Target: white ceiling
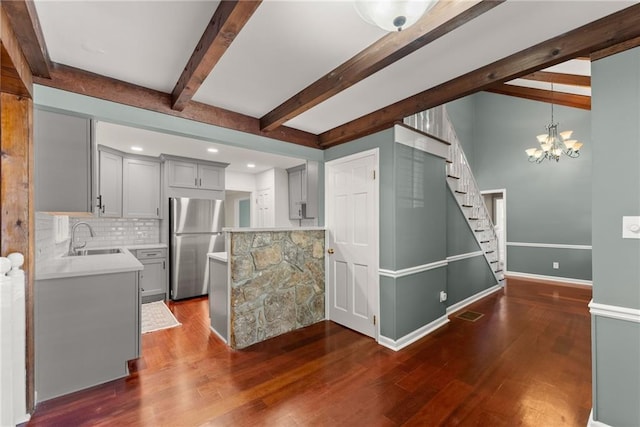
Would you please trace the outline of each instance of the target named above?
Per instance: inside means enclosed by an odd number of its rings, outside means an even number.
[[[163,153],[218,162],[229,163],[227,171],[255,174],[275,167],[284,169],[302,164],[305,160],[240,148],[216,142],[200,140],[148,130],[99,121],[96,126],[95,136],[96,144],[108,146],[124,152],[156,157]],[[132,151],[132,146],[141,147],[143,151]],[[217,153],[208,152],[209,148],[219,149]],[[249,163],[255,164],[254,168],[247,167]]]
[[[384,35],[383,31],[362,21],[349,1],[288,1],[266,0],[261,4],[196,94],[194,100],[222,107],[254,117],[260,117]],[[596,0],[509,0],[497,7],[286,123],[289,126],[314,133],[321,133],[514,53],[622,9],[638,1]],[[36,6],[51,59],[57,62],[165,92],[171,91],[217,5],[211,1],[73,1],[35,0]]]

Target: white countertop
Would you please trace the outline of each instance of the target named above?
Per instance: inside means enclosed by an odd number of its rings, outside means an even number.
[[[123,253],[115,254],[111,254],[67,257],[61,256],[53,258],[44,262],[38,263],[35,274],[35,280],[43,280],[70,277],[84,276],[117,273],[143,270],[143,265],[133,256],[129,250],[123,247]]]
[[[313,227],[283,227],[261,228],[252,228],[244,227],[240,228],[232,227],[227,227],[223,228],[223,232],[231,232],[235,233],[244,232],[271,232],[294,231],[323,231],[326,229],[323,227],[311,226]]]
[[[152,244],[145,244],[131,245],[127,245],[126,248],[130,250],[147,249],[151,249],[166,248],[168,247],[166,243],[154,243]]]
[[[227,263],[228,257],[227,252],[214,252],[210,253],[207,253],[208,258]]]

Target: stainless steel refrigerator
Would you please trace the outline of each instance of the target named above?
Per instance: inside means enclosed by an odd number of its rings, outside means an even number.
[[[207,252],[224,252],[225,248],[224,236],[222,230],[224,223],[224,200],[195,199],[191,198],[170,198],[170,291],[171,299],[178,300],[207,294],[209,279],[209,265],[207,257]]]

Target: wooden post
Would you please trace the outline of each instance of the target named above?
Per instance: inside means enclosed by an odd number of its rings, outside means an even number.
[[[31,412],[34,407],[34,345],[33,341],[34,311],[34,260],[35,250],[34,227],[34,203],[33,174],[34,170],[33,155],[33,104],[31,99],[3,92],[0,95],[0,246],[0,253],[5,255],[11,252],[22,252],[25,257],[26,336],[27,396],[27,410]]]

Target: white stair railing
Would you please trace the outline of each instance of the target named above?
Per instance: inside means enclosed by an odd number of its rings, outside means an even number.
[[[475,237],[492,272],[497,282],[501,285],[504,279],[503,267],[500,262],[498,251],[498,237],[481,193],[448,115],[444,106],[440,106],[416,114],[412,116],[405,118],[404,123],[420,131],[430,134],[450,143],[449,154],[446,171],[448,185],[456,200],[458,205]]]

